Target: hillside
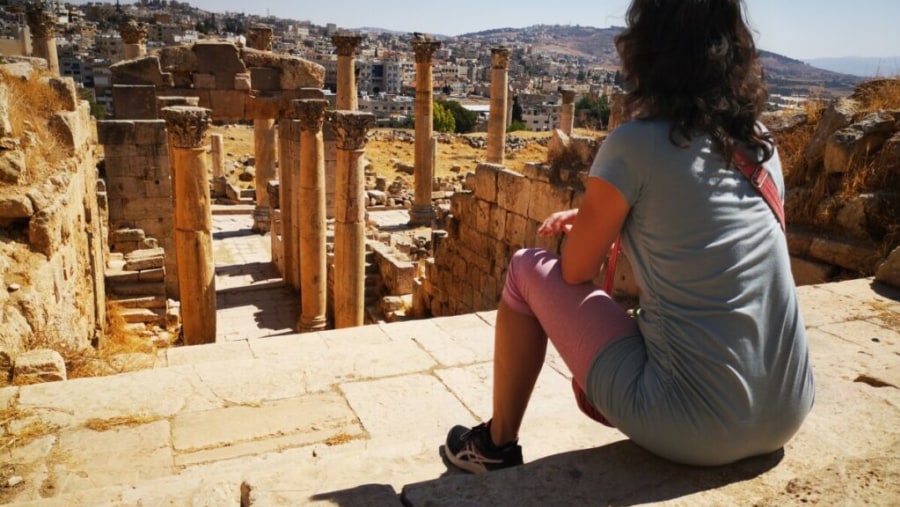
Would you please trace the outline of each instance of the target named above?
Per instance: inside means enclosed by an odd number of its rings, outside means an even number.
[[[600,28],[582,26],[536,25],[523,28],[503,28],[460,35],[460,39],[479,40],[489,44],[507,44],[518,43],[532,46],[533,52],[566,55],[582,59],[587,64],[612,67],[620,66],[613,39],[624,29],[620,27]],[[814,67],[804,62],[771,52],[760,50],[761,58],[771,92],[788,95],[844,96],[850,93],[863,79],[857,76],[837,73]]]

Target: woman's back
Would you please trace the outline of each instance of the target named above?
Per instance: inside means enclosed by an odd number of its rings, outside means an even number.
[[[639,429],[645,426],[648,439],[661,440],[693,432],[715,454],[725,439],[730,450],[743,451],[729,440],[740,438],[744,445],[779,448],[782,424],[788,437],[797,428],[786,412],[797,408],[797,425],[812,403],[811,373],[806,358],[806,338],[797,305],[785,237],[771,210],[745,177],[717,153],[709,136],[697,135],[680,147],[670,141],[671,123],[664,121],[634,121],[617,128],[601,148],[591,174],[609,182],[619,190],[632,207],[622,233],[623,244],[642,294],[639,322],[648,361],[634,392],[637,401],[616,409],[631,412]],[[648,422],[647,413],[659,410],[668,419],[672,413],[681,414],[681,423],[670,424],[671,434]],[[783,194],[780,163],[776,154],[766,165]],[[675,459],[687,460],[673,449]]]

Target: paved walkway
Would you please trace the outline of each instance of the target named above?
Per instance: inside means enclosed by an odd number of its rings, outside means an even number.
[[[262,260],[267,238],[246,234],[245,217],[216,218],[217,281],[225,303],[219,314],[219,344],[167,349],[158,356],[158,368],[114,376],[0,389],[0,436],[16,437],[0,454],[0,503],[35,506],[208,506],[383,505],[387,506],[576,505],[892,505],[900,496],[900,296],[866,280],[800,288],[801,303],[810,329],[812,355],[818,387],[816,407],[796,438],[780,453],[721,468],[705,469],[672,465],[641,450],[615,430],[599,426],[580,414],[572,401],[568,372],[554,353],[548,357],[521,432],[525,466],[477,477],[458,473],[443,462],[439,449],[451,424],[473,424],[489,414],[494,312],[299,335],[290,333],[291,311]]]

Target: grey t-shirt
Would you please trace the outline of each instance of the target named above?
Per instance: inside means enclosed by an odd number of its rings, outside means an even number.
[[[588,393],[613,423],[637,443],[667,458],[692,464],[716,465],[778,449],[794,434],[813,405],[814,388],[803,321],[799,311],[785,236],[771,210],[742,174],[715,152],[710,137],[698,134],[686,148],[676,147],[669,139],[670,123],[663,121],[633,121],[616,128],[601,146],[590,173],[614,185],[632,207],[621,234],[623,247],[641,290],[639,324],[641,335],[617,339],[597,355],[588,379]],[[766,163],[783,199],[784,183],[778,154]]]

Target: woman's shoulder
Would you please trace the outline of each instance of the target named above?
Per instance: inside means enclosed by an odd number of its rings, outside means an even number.
[[[644,139],[650,137],[664,136],[668,137],[671,127],[671,123],[665,120],[647,119],[632,119],[618,126],[608,134],[607,139]]]

